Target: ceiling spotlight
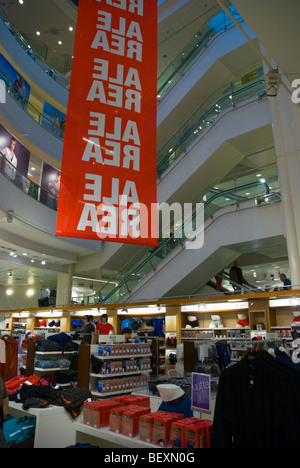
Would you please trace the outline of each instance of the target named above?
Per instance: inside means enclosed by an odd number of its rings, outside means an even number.
[[[44,261],[41,262],[42,265],[46,265],[46,262]]]
[[[58,42],[59,45],[62,45],[62,41],[60,39]]]
[[[71,32],[73,31],[73,27],[71,25],[69,28],[70,33]]]
[[[41,32],[40,34],[40,31],[36,31],[36,35],[40,36]]]
[[[8,223],[12,223],[13,221],[13,214],[12,216],[13,211],[9,211],[6,216],[7,221]]]
[[[273,70],[269,70],[269,72],[266,76],[266,82],[267,96],[272,97],[276,97],[278,93],[279,86],[281,81],[281,74],[280,74],[278,69],[271,69]]]

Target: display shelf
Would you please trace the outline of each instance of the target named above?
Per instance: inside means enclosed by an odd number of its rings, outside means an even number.
[[[34,440],[34,448],[64,448],[75,443],[76,432],[74,426],[74,421],[63,407],[55,406],[54,405],[47,408],[31,408],[24,410],[21,403],[10,401],[9,404],[9,408],[8,412],[11,416],[19,418],[28,416],[36,418],[36,428]],[[55,430],[50,430],[50,428],[55,428]]]
[[[142,364],[147,367],[151,366],[151,361],[152,353],[146,352],[149,351],[150,345],[141,343],[127,343],[120,341],[117,345],[116,340],[118,335],[114,337],[114,343],[109,343],[90,346],[90,356],[95,356],[102,364],[101,369],[104,373],[103,374],[90,371],[89,376],[89,387],[93,396],[100,398],[104,398],[125,393],[130,393],[134,390],[139,389],[145,389],[152,369],[135,369],[139,360],[143,361],[145,358],[146,362]],[[121,363],[125,363],[127,359],[132,365],[127,369],[134,369],[129,371],[121,371]],[[103,369],[104,364],[112,366],[115,361],[114,369],[119,372],[107,372],[107,369]],[[114,354],[105,355],[109,346],[109,354],[113,349]],[[97,386],[101,386],[104,391],[99,391]],[[127,354],[117,354],[123,351],[127,351]],[[104,355],[99,354],[99,347],[101,347],[101,351]],[[119,339],[125,340],[124,336],[119,336]],[[128,350],[132,351],[129,355]],[[137,352],[139,351],[146,351],[144,352]],[[113,391],[108,390],[113,389]]]
[[[108,427],[102,428],[94,428],[90,426],[86,425],[81,422],[74,423],[74,427],[76,431],[76,442],[83,442],[88,439],[84,439],[84,435],[94,437],[100,441],[112,443],[115,446],[130,448],[145,448],[152,449],[169,450],[171,446],[164,447],[142,441],[137,437],[129,437],[110,431]],[[104,447],[108,446],[105,443],[103,446]]]
[[[145,389],[145,386],[140,386],[142,387],[136,387],[128,389],[119,390],[119,391],[108,392],[104,392],[102,393],[95,390],[91,390],[91,394],[100,398],[104,398],[113,396],[125,394],[134,392],[135,391],[140,391]]]
[[[65,371],[69,371],[69,368],[36,368],[36,366],[34,370],[37,372],[52,372]]]
[[[150,369],[146,369],[148,370],[139,370],[127,372],[102,374],[91,373],[90,376],[93,377],[100,379],[107,379],[115,377],[124,377],[132,375],[141,374],[147,374],[151,373],[152,370]]]
[[[48,351],[50,352],[42,351],[36,351],[35,355],[65,355],[70,354],[72,355],[76,352],[74,351],[63,351],[65,352],[59,351]]]
[[[133,354],[121,355],[105,356],[101,356],[97,355],[97,358],[104,360],[113,360],[126,359],[130,358],[131,359],[135,358],[150,357],[152,356],[152,353],[148,353],[144,354]]]

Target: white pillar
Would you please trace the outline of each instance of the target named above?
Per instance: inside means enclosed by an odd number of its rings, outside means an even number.
[[[57,292],[56,305],[59,306],[70,306],[71,304],[72,281],[73,273],[73,265],[69,265],[68,269],[68,273],[59,273],[57,279]]]
[[[300,248],[300,107],[292,102],[291,96],[283,86],[279,86],[278,97],[269,97],[272,120],[272,125],[275,147],[283,209],[285,226],[285,231],[292,284],[300,287],[300,260],[299,256]]]

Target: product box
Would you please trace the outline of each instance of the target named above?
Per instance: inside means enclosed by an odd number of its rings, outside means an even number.
[[[130,437],[136,437],[139,433],[139,421],[141,416],[145,414],[150,414],[150,408],[146,408],[139,406],[129,405],[124,407],[125,409],[122,416],[122,435]]]
[[[200,420],[198,423],[192,426],[186,426],[185,429],[186,448],[210,448],[210,444],[212,431],[213,422],[209,420]]]
[[[132,395],[125,397],[123,400],[123,405],[130,405],[134,404],[135,405],[144,407],[149,408],[150,406],[150,397],[141,395]]]
[[[128,399],[128,395],[119,395],[115,396],[112,396],[112,401],[116,401],[120,403],[122,405],[123,405],[123,401]]]
[[[153,430],[154,420],[155,416],[161,416],[169,413],[162,411],[158,411],[140,416],[139,423],[139,439],[146,442],[151,443],[152,443],[153,439]]]
[[[127,407],[123,406],[119,406],[111,410],[110,415],[110,421],[109,423],[110,431],[117,433],[122,433],[122,418],[123,414]]]
[[[88,402],[84,402],[82,409],[82,420],[83,424],[89,425],[89,404]]]
[[[178,421],[172,423],[171,430],[171,443],[173,448],[186,448],[185,428],[188,426],[194,426],[194,425],[199,423],[200,419],[195,417],[191,417],[182,420],[178,420]]]
[[[153,430],[153,443],[162,446],[168,446],[171,442],[171,426],[173,422],[184,419],[184,415],[176,413],[168,413],[160,416],[156,415],[154,419]]]
[[[97,401],[85,403],[83,407],[83,422],[88,425],[97,428],[103,427],[109,425],[109,418],[111,410],[115,408],[120,406],[120,403],[109,400],[104,400],[102,401]]]

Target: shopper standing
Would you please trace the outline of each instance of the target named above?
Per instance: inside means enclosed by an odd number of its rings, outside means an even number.
[[[95,333],[95,327],[93,323],[93,317],[89,315],[85,315],[83,319],[84,321],[84,325],[82,331],[83,334],[82,341],[83,344],[91,344],[92,342],[92,337]]]
[[[98,333],[104,335],[108,335],[111,331],[111,333],[115,333],[114,327],[108,322],[108,315],[106,314],[102,314],[101,317],[101,321],[98,323],[96,328],[97,328]]]
[[[233,287],[234,291],[241,291],[242,285],[244,280],[242,270],[239,266],[239,265],[238,261],[235,261],[233,266],[231,267],[230,272],[230,277],[231,283]]]
[[[287,277],[284,273],[280,273],[279,276],[280,280],[282,281],[284,286],[283,289],[284,290],[288,290],[292,289],[291,286],[291,280],[287,278]]]

